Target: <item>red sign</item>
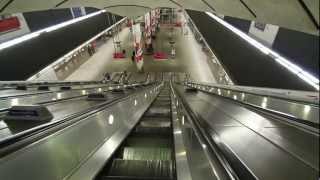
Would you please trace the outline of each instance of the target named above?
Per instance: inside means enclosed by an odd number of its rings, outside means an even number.
[[[20,24],[21,25],[19,20],[18,17],[11,17],[6,19],[0,20],[0,33],[16,30],[20,28]]]

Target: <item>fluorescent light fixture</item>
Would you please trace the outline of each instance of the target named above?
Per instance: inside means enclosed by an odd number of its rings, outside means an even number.
[[[318,91],[319,91],[319,79],[315,77],[309,73],[305,71],[300,67],[293,63],[288,60],[272,50],[249,36],[238,29],[234,27],[222,19],[210,12],[206,12],[206,14],[239,36],[258,49],[265,54],[270,56],[271,57],[277,62],[284,67],[312,86]]]
[[[56,25],[51,26],[35,32],[21,36],[16,38],[0,44],[0,51],[2,50],[18,44],[34,38],[39,36],[42,33],[46,32],[50,32],[61,28],[75,23],[89,18],[100,14],[106,12],[106,10],[102,10],[78,18],[67,21],[64,22]]]
[[[39,36],[40,34],[39,32],[35,32],[33,33],[32,33],[16,38],[6,42],[0,44],[0,51],[4,49],[15,45],[23,42],[34,38]]]
[[[299,77],[315,88],[318,92],[319,90],[319,85],[314,83],[315,82],[310,81],[310,79],[309,79],[305,76],[304,75],[299,73],[298,75],[297,73],[298,77]]]
[[[77,18],[67,21],[64,22],[47,28],[45,28],[45,32],[51,32],[64,27],[70,25],[84,20],[100,14],[106,12],[105,10],[100,10],[102,11],[96,11],[98,12],[91,13],[87,15]]]
[[[210,12],[207,12],[205,13],[214,19],[218,22],[226,27],[235,33],[240,36],[247,41],[252,45],[257,48],[262,52],[265,54],[269,54],[269,49],[254,39],[250,37],[244,33],[240,30],[234,27],[228,23],[226,22],[222,19],[215,15]]]

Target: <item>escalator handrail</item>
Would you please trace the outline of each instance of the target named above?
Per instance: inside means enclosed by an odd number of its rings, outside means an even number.
[[[214,88],[218,88],[237,92],[250,94],[254,95],[267,97],[271,97],[284,100],[291,101],[299,103],[312,104],[316,106],[319,106],[319,92],[307,91],[290,90],[286,89],[266,88],[258,87],[245,86],[231,85],[226,85],[209,83],[190,81],[185,83],[185,85],[192,84],[198,86]]]
[[[0,158],[17,150],[40,139],[56,132],[67,127],[72,125],[80,120],[98,112],[111,106],[115,104],[126,100],[137,94],[145,92],[143,91],[136,91],[123,97],[112,100],[89,108],[81,112],[75,113],[56,121],[50,122],[30,129],[14,135],[4,139],[0,141]],[[158,84],[150,83],[145,91],[157,85]]]
[[[257,178],[249,169],[238,157],[231,153],[226,151],[226,148],[222,148],[222,146],[224,146],[222,142],[219,143],[215,142],[208,132],[202,127],[200,122],[198,121],[204,121],[200,115],[192,110],[192,109],[186,101],[179,92],[180,91],[174,90],[176,93],[179,100],[180,100],[183,107],[186,111],[191,119],[190,120],[193,130],[201,136],[207,148],[211,149],[214,156],[218,157],[219,163],[225,168],[226,174],[229,178],[229,179],[236,180],[244,179],[251,180],[256,180]],[[238,163],[233,166],[232,165],[229,161],[229,159],[233,159]],[[235,165],[237,167],[238,171],[234,170]],[[240,171],[239,173],[239,169],[241,169]],[[212,161],[214,160],[209,160]]]
[[[252,108],[258,111],[263,112],[274,115],[278,117],[283,117],[288,120],[288,122],[292,123],[309,130],[314,131],[319,131],[319,106],[301,103],[295,101],[285,100],[284,99],[265,96],[256,95],[251,93],[242,93],[238,91],[233,91],[226,89],[220,88],[216,88],[212,89],[212,86],[202,85],[191,83],[185,83],[183,84],[192,89],[197,89],[197,90],[224,98],[226,98],[241,104],[247,107]]]
[[[19,85],[32,86],[42,85],[51,86],[55,86],[78,85],[85,85],[98,84],[103,82],[101,81],[0,81],[0,85],[6,84],[4,85],[9,86],[15,86]]]
[[[22,94],[14,95],[4,96],[0,97],[0,100],[4,100],[9,99],[22,97],[27,96],[39,95],[52,93],[67,92],[64,90],[47,90],[49,91],[45,91],[41,92],[43,91],[32,93]],[[119,84],[101,84],[101,86],[93,87],[86,87],[74,89],[68,90],[69,91],[73,91],[88,90],[92,89],[108,87],[119,86]],[[73,86],[72,84],[71,87]],[[75,84],[74,86],[76,86]]]

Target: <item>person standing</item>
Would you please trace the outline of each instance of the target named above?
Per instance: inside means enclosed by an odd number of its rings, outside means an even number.
[[[134,64],[135,56],[135,51],[133,51],[132,54],[131,59]]]
[[[171,51],[171,55],[172,59],[174,59],[176,55],[176,51],[174,47],[172,47]]]

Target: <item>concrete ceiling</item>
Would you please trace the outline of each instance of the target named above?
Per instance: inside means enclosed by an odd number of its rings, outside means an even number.
[[[82,6],[95,7],[100,9],[104,8],[119,15],[132,17],[142,15],[153,8],[162,7],[181,8],[202,11],[209,11],[228,16],[231,16],[266,23],[273,24],[292,29],[313,34],[319,34],[319,0],[236,0],[0,0],[0,14],[31,11],[48,9],[74,7]]]

